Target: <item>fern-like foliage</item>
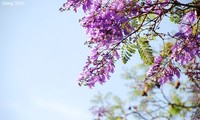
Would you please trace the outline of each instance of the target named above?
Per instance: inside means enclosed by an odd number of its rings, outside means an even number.
[[[125,43],[122,47],[122,51],[121,54],[122,61],[125,65],[126,64],[128,60],[129,60],[133,53],[134,54],[136,50],[136,45],[130,42]]]
[[[144,38],[140,38],[140,39],[136,41],[139,54],[140,54],[141,58],[144,62],[145,64],[149,65],[153,64],[154,60],[153,51],[150,46],[149,43],[149,41]]]

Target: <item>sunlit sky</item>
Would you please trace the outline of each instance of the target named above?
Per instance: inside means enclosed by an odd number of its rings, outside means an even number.
[[[87,38],[83,29],[78,21],[83,14],[79,12],[77,13],[68,11],[62,13],[58,10],[65,0],[41,0],[43,1],[35,0],[1,0],[0,9],[0,88],[0,120],[91,120],[92,116],[88,109],[91,107],[90,99],[91,100],[93,96],[99,92],[104,93],[111,92],[124,98],[127,94],[127,90],[125,85],[126,81],[121,78],[122,69],[132,65],[138,61],[138,57],[126,65],[122,65],[120,60],[116,65],[116,69],[110,80],[105,83],[107,84],[101,85],[97,84],[95,88],[91,89],[87,87],[79,87],[76,80],[78,75],[81,71],[86,61],[87,55],[89,55],[89,48],[83,45]]]

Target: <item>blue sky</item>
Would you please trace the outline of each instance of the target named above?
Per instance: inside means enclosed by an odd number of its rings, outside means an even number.
[[[16,2],[13,0],[1,0],[0,9],[0,79],[0,120],[88,120],[92,119],[91,113],[87,110],[91,107],[90,101],[95,94],[99,91],[103,93],[111,92],[123,97],[127,95],[126,87],[124,85],[126,82],[120,78],[122,71],[121,60],[117,65],[115,74],[112,75],[111,79],[105,85],[97,85],[94,89],[90,89],[87,87],[79,87],[76,82],[78,74],[80,73],[86,61],[87,55],[89,55],[89,49],[83,45],[87,38],[83,29],[78,21],[82,15],[81,13],[67,12],[60,13],[58,10],[65,0],[45,0],[41,1],[19,0],[15,0],[20,3],[20,5],[16,3],[12,6],[11,2]]]

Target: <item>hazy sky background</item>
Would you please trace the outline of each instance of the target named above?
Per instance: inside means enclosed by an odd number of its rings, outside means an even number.
[[[83,29],[78,21],[82,15],[81,13],[75,13],[70,11],[61,13],[58,10],[65,0],[15,0],[1,0],[0,9],[0,120],[91,120],[92,118],[89,108],[91,107],[90,101],[95,94],[99,91],[102,93],[112,92],[124,98],[127,94],[127,90],[124,84],[128,82],[121,79],[122,67],[129,67],[138,62],[138,57],[137,57],[126,65],[122,65],[120,60],[116,65],[115,73],[111,75],[111,79],[103,85],[97,84],[94,89],[90,89],[87,87],[79,87],[76,82],[78,74],[80,73],[84,65],[89,54],[89,49],[83,45],[87,38]],[[166,27],[168,31],[170,28],[169,24]]]

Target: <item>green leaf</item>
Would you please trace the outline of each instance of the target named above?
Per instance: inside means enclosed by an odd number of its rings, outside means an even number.
[[[113,106],[111,107],[112,111],[116,111],[114,110],[119,109],[122,107],[118,105]]]
[[[116,117],[116,119],[114,120],[123,120],[123,118],[121,117]]]
[[[180,24],[178,23],[180,22],[182,17],[184,16],[187,10],[180,10],[182,9],[178,6],[175,7],[170,10],[171,14],[170,15],[170,21],[176,24]]]
[[[161,52],[161,56],[164,57],[168,57],[171,53],[171,47],[175,44],[172,42],[165,42],[163,47],[163,51]]]
[[[170,114],[175,115],[179,115],[177,114],[181,115],[180,114],[183,109],[183,108],[176,106],[177,105],[184,105],[184,102],[183,104],[181,100],[177,95],[173,95],[172,97],[174,102],[176,105],[170,105],[169,110]]]
[[[157,17],[157,15],[155,14],[149,14],[149,16],[148,14],[149,18],[153,19]]]
[[[153,64],[154,61],[153,52],[149,44],[148,40],[144,39],[146,38],[142,38],[136,41],[137,43],[138,48],[137,46],[138,50],[138,51],[140,55],[142,60],[143,60],[145,64],[149,65]]]
[[[142,91],[140,90],[134,89],[133,92],[134,96],[141,96],[142,95]]]
[[[141,24],[143,20],[143,16],[142,16],[138,17],[139,24],[140,22]]]
[[[181,108],[177,108],[179,107],[173,106],[171,105],[169,108],[169,113],[174,116],[179,114],[181,112]]]
[[[182,104],[182,103],[179,97],[175,95],[174,94],[173,99],[176,104]]]
[[[136,47],[137,46],[132,43],[128,42],[129,43],[126,43],[122,46],[122,50],[121,55],[122,61],[125,65],[130,58],[131,56],[132,58],[132,54],[134,54],[136,50],[135,49]]]

